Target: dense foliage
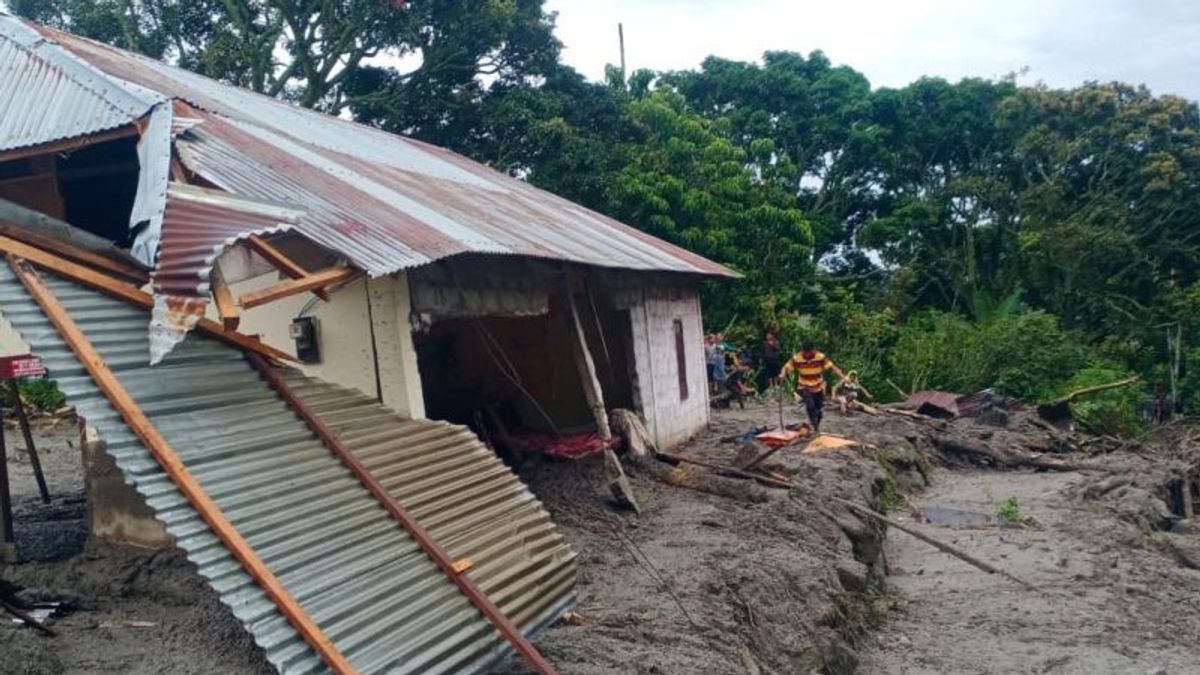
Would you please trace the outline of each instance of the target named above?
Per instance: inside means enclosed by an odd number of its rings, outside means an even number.
[[[941,387],[965,391],[988,387],[1032,399],[1052,398],[1075,385],[1136,372],[1175,391],[1180,404],[1200,404],[1200,120],[1196,103],[1121,83],[1086,83],[1070,90],[972,78],[956,83],[926,77],[900,89],[873,89],[863,75],[820,54],[768,52],[758,64],[709,57],[697,71],[610,73],[605,83],[589,82],[561,62],[551,16],[538,0],[289,1],[275,0],[11,0],[16,12],[180,63],[212,76],[441,144],[727,264],[745,275],[743,284],[715,284],[706,291],[709,325],[756,337],[765,329],[780,330],[790,347],[805,334],[818,338],[880,394],[892,390],[885,377],[905,388]],[[1124,414],[1143,393],[1132,391]],[[1116,393],[1096,405],[1121,403]]]

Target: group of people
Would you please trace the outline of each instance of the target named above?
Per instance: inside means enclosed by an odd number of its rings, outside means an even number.
[[[828,385],[824,373],[831,370],[841,379],[832,389],[833,398],[843,413],[861,408],[860,398],[874,398],[860,381],[856,371],[846,372],[808,340],[785,363],[781,344],[776,333],[767,332],[757,353],[760,390],[786,385],[794,374],[796,379],[795,393],[803,404],[814,433],[820,430]],[[723,390],[738,400],[756,391],[746,384],[753,370],[750,364],[755,357],[730,347],[721,333],[705,335],[705,354],[710,385],[718,394]]]

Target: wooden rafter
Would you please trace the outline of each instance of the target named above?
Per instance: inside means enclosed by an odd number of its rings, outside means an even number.
[[[0,251],[19,256],[38,266],[52,271],[70,280],[143,309],[150,310],[154,304],[153,298],[150,294],[95,270],[73,262],[55,254],[7,237],[0,236]],[[252,337],[225,329],[222,324],[202,317],[195,327],[202,332],[237,348],[257,353],[274,360],[296,362],[295,357],[267,345]]]
[[[40,155],[72,151],[78,148],[111,140],[138,135],[139,131],[136,125],[128,124],[117,128],[87,135],[8,150],[0,153],[0,163]]]
[[[293,279],[302,279],[310,273],[290,258],[276,247],[259,235],[252,235],[246,239],[246,243],[249,247],[286,275]],[[322,288],[313,289],[314,294],[325,301],[330,301],[329,292]]]
[[[214,269],[210,276],[214,301],[223,325],[226,330],[236,330],[240,322],[240,310],[223,275],[219,269]]]
[[[302,637],[311,645],[334,672],[341,674],[355,673],[355,669],[271,570],[231,522],[190,471],[178,454],[128,392],[83,332],[29,263],[10,253],[7,261],[31,295],[94,381],[134,434],[139,438],[210,528]]]
[[[116,276],[121,279],[141,285],[150,281],[146,271],[59,240],[4,221],[0,221],[0,234],[52,252],[64,257],[90,266]]]
[[[303,277],[282,282],[261,290],[249,292],[241,296],[240,303],[243,309],[248,309],[294,295],[346,282],[358,276],[360,272],[356,269],[349,267],[336,266],[308,274]]]

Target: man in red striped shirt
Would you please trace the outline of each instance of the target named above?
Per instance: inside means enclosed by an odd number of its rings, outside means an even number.
[[[824,374],[825,370],[832,370],[844,380],[845,374],[833,361],[822,352],[816,349],[812,342],[804,341],[800,351],[795,353],[780,372],[780,379],[786,379],[790,372],[797,372],[797,387],[804,402],[807,415],[815,433],[819,432],[822,419],[826,385]]]

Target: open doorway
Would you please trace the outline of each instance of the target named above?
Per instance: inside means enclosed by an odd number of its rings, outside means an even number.
[[[427,330],[414,335],[427,417],[468,425],[481,432],[480,424],[497,422],[510,432],[563,433],[594,430],[594,420],[588,407],[573,350],[573,338],[566,318],[570,313],[562,296],[551,296],[547,313],[534,316],[510,317],[484,316],[435,320]],[[608,409],[633,406],[634,399],[631,362],[631,331],[628,313],[578,294],[576,304]]]

